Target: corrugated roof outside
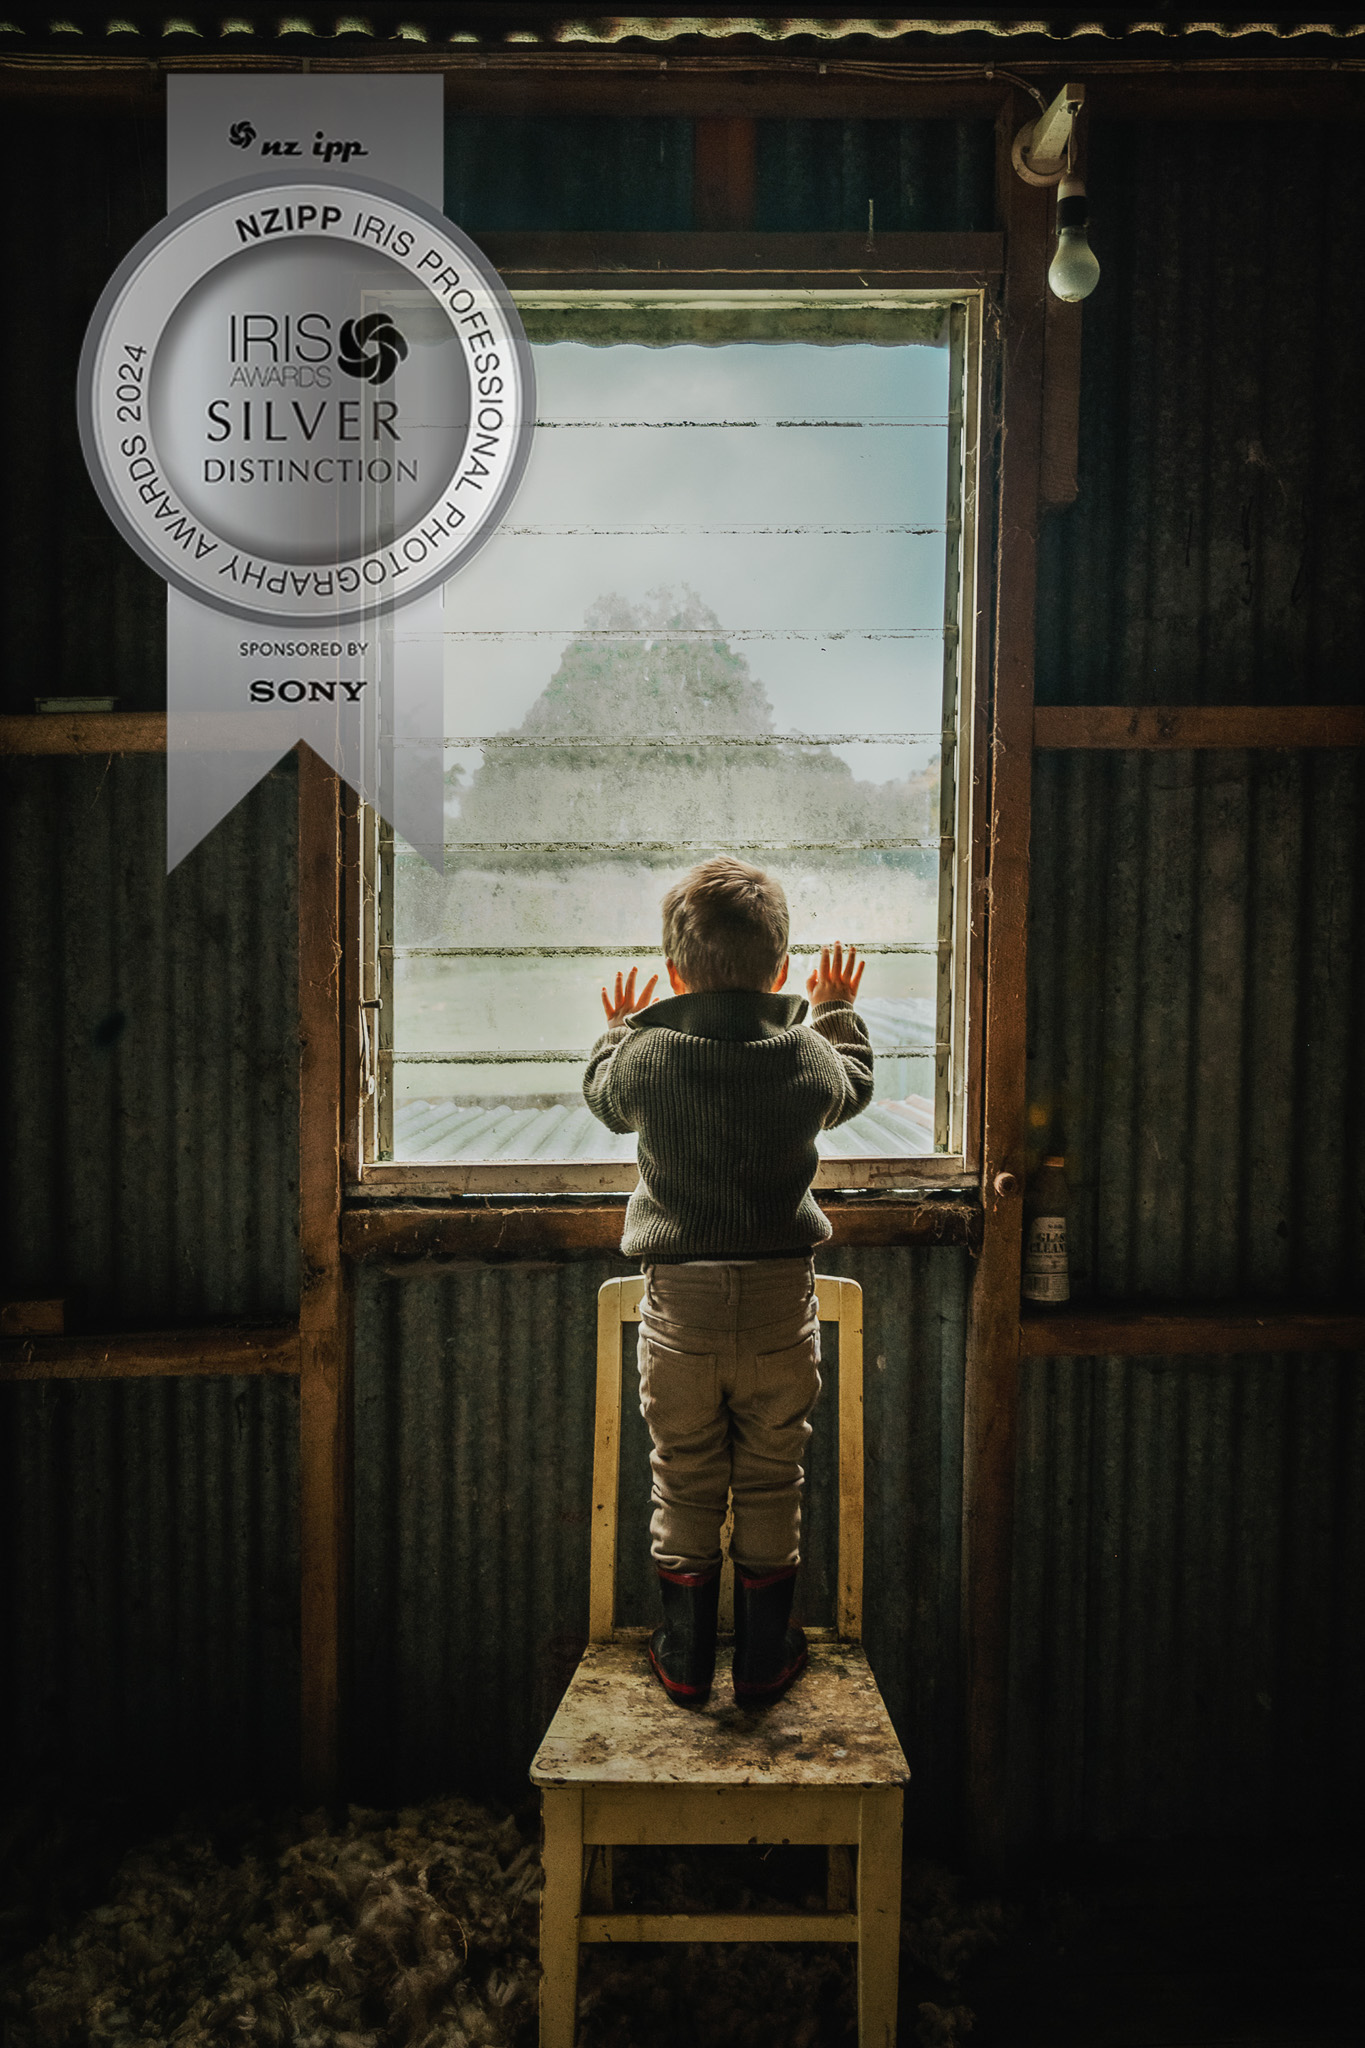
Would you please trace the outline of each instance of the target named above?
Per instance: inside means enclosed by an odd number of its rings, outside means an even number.
[[[412,1099],[394,1105],[394,1154],[398,1160],[489,1161],[629,1161],[635,1157],[635,1137],[612,1134],[579,1102],[520,1108],[513,1102],[462,1103],[447,1095]],[[889,1057],[878,1062],[879,1086],[888,1091],[905,1090],[897,1099],[877,1099],[867,1110],[838,1129],[820,1134],[816,1146],[822,1158],[913,1157],[934,1151],[933,1097],[911,1089],[917,1066],[925,1065],[924,1081],[933,1079],[926,1065],[934,1044],[934,1003],[928,998],[871,998],[859,1003],[874,1049],[923,1045],[921,1059]]]
[[[634,14],[557,18],[541,8],[489,9],[480,28],[469,27],[469,9],[427,9],[428,20],[413,19],[404,9],[373,9],[367,14],[219,15],[216,9],[115,15],[101,24],[22,10],[0,22],[0,36],[10,42],[43,40],[55,48],[129,48],[153,39],[237,47],[249,42],[331,42],[345,50],[376,43],[422,48],[488,46],[613,47],[629,41],[672,44],[695,37],[709,43],[754,40],[772,44],[835,43],[865,39],[884,44],[928,37],[938,41],[985,37],[993,41],[1034,40],[1075,43],[1153,38],[1171,42],[1208,36],[1223,41],[1259,37],[1278,42],[1311,38],[1352,39],[1365,36],[1365,22],[1179,19],[1071,14],[1018,17],[931,17],[758,14]]]

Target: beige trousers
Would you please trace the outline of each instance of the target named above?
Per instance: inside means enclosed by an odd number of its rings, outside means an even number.
[[[641,1309],[639,1356],[641,1409],[652,1438],[652,1555],[657,1566],[670,1571],[706,1571],[720,1560],[720,1530],[731,1498],[734,1516],[732,1554],[736,1563],[755,1575],[799,1564],[802,1457],[811,1432],[808,1418],[820,1391],[818,1312],[810,1257],[777,1260],[649,1266]]]

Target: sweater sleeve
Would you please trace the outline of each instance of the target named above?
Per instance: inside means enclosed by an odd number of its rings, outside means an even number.
[[[874,1087],[874,1060],[866,1028],[851,1005],[843,1002],[829,1002],[814,1008],[811,1013],[811,1027],[824,1038],[837,1058],[843,1083],[835,1092],[824,1122],[824,1128],[832,1128],[847,1121],[867,1107],[872,1100]]]
[[[632,1035],[626,1025],[618,1025],[610,1028],[597,1040],[590,1052],[583,1082],[584,1097],[592,1113],[611,1130],[625,1134],[635,1129],[635,1125],[620,1105],[618,1093],[614,1085],[619,1052]]]

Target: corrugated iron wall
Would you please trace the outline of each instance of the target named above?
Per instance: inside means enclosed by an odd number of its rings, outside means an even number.
[[[51,1382],[0,1387],[0,1512],[6,1568],[0,1576],[0,1624],[6,1649],[0,1716],[6,1768],[21,1796],[75,1785],[281,1796],[293,1790],[298,1742],[299,1605],[297,1384],[289,1379],[246,1378],[85,1384]]]
[[[1039,754],[1035,768],[1030,933],[1029,1092],[1034,1146],[1067,1152],[1078,1288],[1095,1297],[1358,1299],[1365,1272],[1365,855],[1360,752]],[[1089,173],[1102,284],[1085,311],[1080,497],[1046,525],[1040,590],[1038,696],[1049,703],[1359,702],[1362,694],[1361,277],[1353,256],[1365,218],[1345,128],[1276,126],[1095,126]],[[1365,1708],[1365,1546],[1358,1474],[1365,1417],[1364,1360],[1328,1356],[1023,1362],[1011,1738],[1014,1823],[1023,1839],[1324,1830],[1360,1814],[1364,1789],[1348,1735]]]
[[[758,123],[755,227],[766,232],[866,232],[870,221],[874,232],[988,231],[994,226],[994,143],[992,123],[980,121],[770,120]]]
[[[1079,1284],[1100,1297],[1213,1297],[1245,1294],[1326,1300],[1358,1294],[1365,1282],[1365,768],[1359,750],[1312,752],[1041,753],[1036,760],[1031,895],[1029,1083],[1036,1141],[1066,1150]]]
[[[544,229],[563,231],[680,231],[693,227],[693,125],[691,120],[454,116],[446,124],[446,211],[472,233]],[[870,202],[876,231],[986,231],[994,225],[993,127],[989,121],[859,120],[765,120],[758,123],[754,224],[760,232],[866,232]]]
[[[0,994],[6,1141],[0,1159],[6,1286],[19,1296],[65,1296],[75,1326],[109,1331],[226,1319],[270,1321],[297,1311],[297,997],[295,863],[297,776],[291,755],[169,876],[165,874],[165,764],[148,756],[6,760],[0,767],[0,898],[6,972]]]
[[[357,1302],[356,1375],[357,1777],[367,1796],[399,1797],[442,1783],[519,1796],[531,1755],[586,1641],[597,1287],[626,1264],[605,1260],[556,1265],[361,1269]],[[921,1836],[944,1841],[954,1824],[960,1707],[957,1672],[962,1373],[967,1255],[960,1250],[821,1253],[818,1268],[858,1279],[866,1292],[867,1648],[915,1770],[911,1811]],[[647,1550],[642,1447],[627,1443],[635,1495],[636,1553]],[[812,1518],[829,1522],[819,1467],[813,1469]]]
[[[1012,1823],[1019,1840],[1326,1833],[1351,1826],[1365,1805],[1365,1772],[1358,1737],[1365,1683],[1365,1357],[1248,1357],[1023,1361],[1011,1710]]]
[[[446,120],[445,211],[471,234],[554,228],[560,231],[680,231],[692,227],[692,121],[651,117],[607,121],[590,117],[500,117],[457,115]]]
[[[42,695],[116,695],[122,711],[165,708],[165,585],[116,534],[88,479],[79,449],[75,402],[78,362],[86,324],[107,281],[132,245],[165,211],[165,147],[163,123],[18,106],[10,100],[5,115],[10,161],[0,198],[0,230],[11,287],[8,315],[0,325],[0,380],[12,403],[4,489],[0,496],[0,609],[5,621],[5,660],[0,666],[0,711],[30,713]]]
[[[0,762],[0,916],[6,965],[0,996],[5,1145],[0,1160],[4,1294],[65,1299],[68,1328],[101,1330],[288,1318],[297,1308],[296,776],[292,758],[265,779],[175,873],[165,876],[165,766],[153,756]],[[211,1380],[25,1384],[0,1389],[0,1505],[6,1563],[0,1582],[6,1768],[20,1785],[43,1771],[173,1786],[288,1787],[297,1757],[298,1633],[297,1389],[290,1381]]]
[[[1038,701],[1093,704],[1359,702],[1364,684],[1365,587],[1358,571],[1365,540],[1365,408],[1360,403],[1365,284],[1358,253],[1365,230],[1365,201],[1350,123],[1095,123],[1090,139],[1088,186],[1102,283],[1085,306],[1079,496],[1074,508],[1047,521],[1039,579]]]

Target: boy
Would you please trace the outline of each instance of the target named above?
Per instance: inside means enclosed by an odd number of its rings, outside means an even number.
[[[635,997],[636,969],[601,996],[609,1027],[590,1053],[583,1094],[594,1113],[615,1132],[637,1131],[640,1181],[628,1205],[622,1250],[641,1259],[646,1279],[639,1343],[641,1406],[652,1437],[652,1548],[665,1619],[649,1643],[652,1668],[672,1700],[693,1707],[706,1701],[714,1668],[722,1525],[731,1496],[736,1575],[733,1680],[737,1702],[756,1706],[779,1697],[808,1661],[805,1636],[789,1623],[799,1552],[801,1461],[821,1380],[812,1248],[831,1233],[812,1197],[817,1135],[865,1109],[873,1094],[873,1054],[853,1005],[863,973],[852,948],[826,947],[808,982],[812,1029],[802,998],[780,995],[788,974],[788,910],[782,886],[757,868],[721,855],[694,868],[663,899],[663,945],[673,998],[650,1006],[657,976]]]

